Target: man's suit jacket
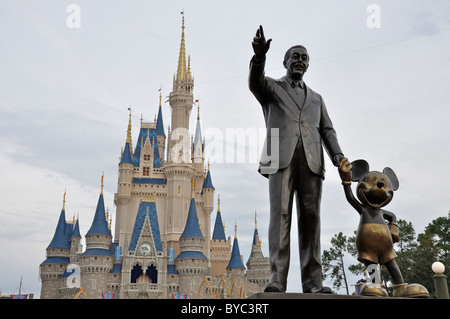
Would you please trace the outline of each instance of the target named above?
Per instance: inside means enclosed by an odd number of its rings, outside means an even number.
[[[287,78],[273,79],[264,75],[265,59],[259,62],[254,56],[250,64],[249,85],[250,89],[262,106],[267,130],[265,146],[261,156],[259,168],[260,173],[266,177],[288,166],[292,158],[300,136],[302,141],[308,165],[312,172],[324,178],[325,174],[325,168],[322,144],[328,153],[334,165],[338,166],[336,155],[342,154],[333,125],[321,96],[306,86],[306,96],[302,106]],[[276,144],[277,140],[279,144],[277,153]]]

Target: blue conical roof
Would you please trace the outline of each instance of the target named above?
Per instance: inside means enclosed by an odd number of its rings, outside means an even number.
[[[204,180],[203,187],[204,188],[210,188],[215,189],[212,183],[211,174],[210,175],[210,170],[208,170],[207,174]]]
[[[240,251],[237,237],[234,238],[234,239],[231,257],[228,265],[226,268],[226,269],[237,268],[245,269],[245,267],[241,259]]]
[[[162,113],[161,105],[160,104],[157,118],[156,129],[156,134],[159,135],[165,136],[164,130],[164,126],[163,122]]]
[[[96,210],[92,224],[89,230],[86,235],[98,234],[102,234],[111,236],[111,233],[109,229],[107,219],[106,221],[105,208],[103,194],[102,192],[99,197],[99,198]]]
[[[81,237],[79,227],[79,222],[78,219],[75,223],[75,224],[72,235],[70,236],[73,237]]]
[[[254,232],[252,246],[257,246],[261,244],[261,241],[259,239],[259,235],[258,230],[255,226]],[[250,261],[251,257],[255,257],[253,255],[253,249],[252,249],[248,260],[247,263],[247,265]],[[264,259],[264,256],[261,251],[261,254]]]
[[[180,238],[200,237],[203,238],[203,236],[199,227],[197,212],[196,208],[195,199],[191,198],[190,206],[187,219],[185,228]]]
[[[202,147],[202,153],[203,151],[202,137],[201,128],[200,119],[198,115],[197,120],[195,134],[194,140],[193,143],[193,148],[195,152],[196,146],[197,148],[198,143],[200,143]]]
[[[49,248],[54,248],[69,249],[70,247],[70,237],[73,233],[66,231],[68,230],[66,226],[65,216],[65,212],[64,207],[61,211],[60,215],[54,235],[54,236],[51,242],[48,247]]]
[[[217,213],[214,228],[212,239],[215,240],[226,240],[226,236],[225,234],[220,210],[217,211]]]
[[[128,142],[125,144],[125,148],[123,152],[121,162],[119,163],[128,163],[133,164],[133,162],[131,156],[131,147]]]

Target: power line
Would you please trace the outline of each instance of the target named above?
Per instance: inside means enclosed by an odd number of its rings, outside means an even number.
[[[394,45],[399,43],[408,41],[416,39],[421,37],[428,36],[439,33],[450,31],[450,27],[445,28],[428,32],[416,34],[405,38],[393,41],[367,47],[353,50],[332,55],[323,57],[322,58],[312,59],[313,62],[318,62],[330,59],[344,56],[358,53],[375,49],[388,46]],[[249,75],[246,73],[241,74],[218,79],[207,81],[202,82],[195,84],[198,85],[207,84],[217,82],[225,81],[243,77],[247,77]],[[273,68],[267,71],[279,70],[281,68]]]

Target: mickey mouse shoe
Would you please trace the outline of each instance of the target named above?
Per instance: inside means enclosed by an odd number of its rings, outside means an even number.
[[[428,298],[429,296],[428,290],[423,286],[419,284],[412,284],[408,285],[407,283],[405,283],[401,284],[393,285],[393,296],[395,297],[416,298]]]
[[[384,297],[388,297],[388,294],[386,290],[382,285],[380,285],[373,283],[366,283],[361,289],[360,295],[363,296],[369,296]]]

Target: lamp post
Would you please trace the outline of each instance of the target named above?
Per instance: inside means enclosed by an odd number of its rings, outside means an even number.
[[[444,275],[445,267],[441,262],[434,262],[432,265],[432,269],[435,274],[433,277],[434,284],[436,292],[437,299],[449,299],[449,295],[447,281],[447,276]]]

